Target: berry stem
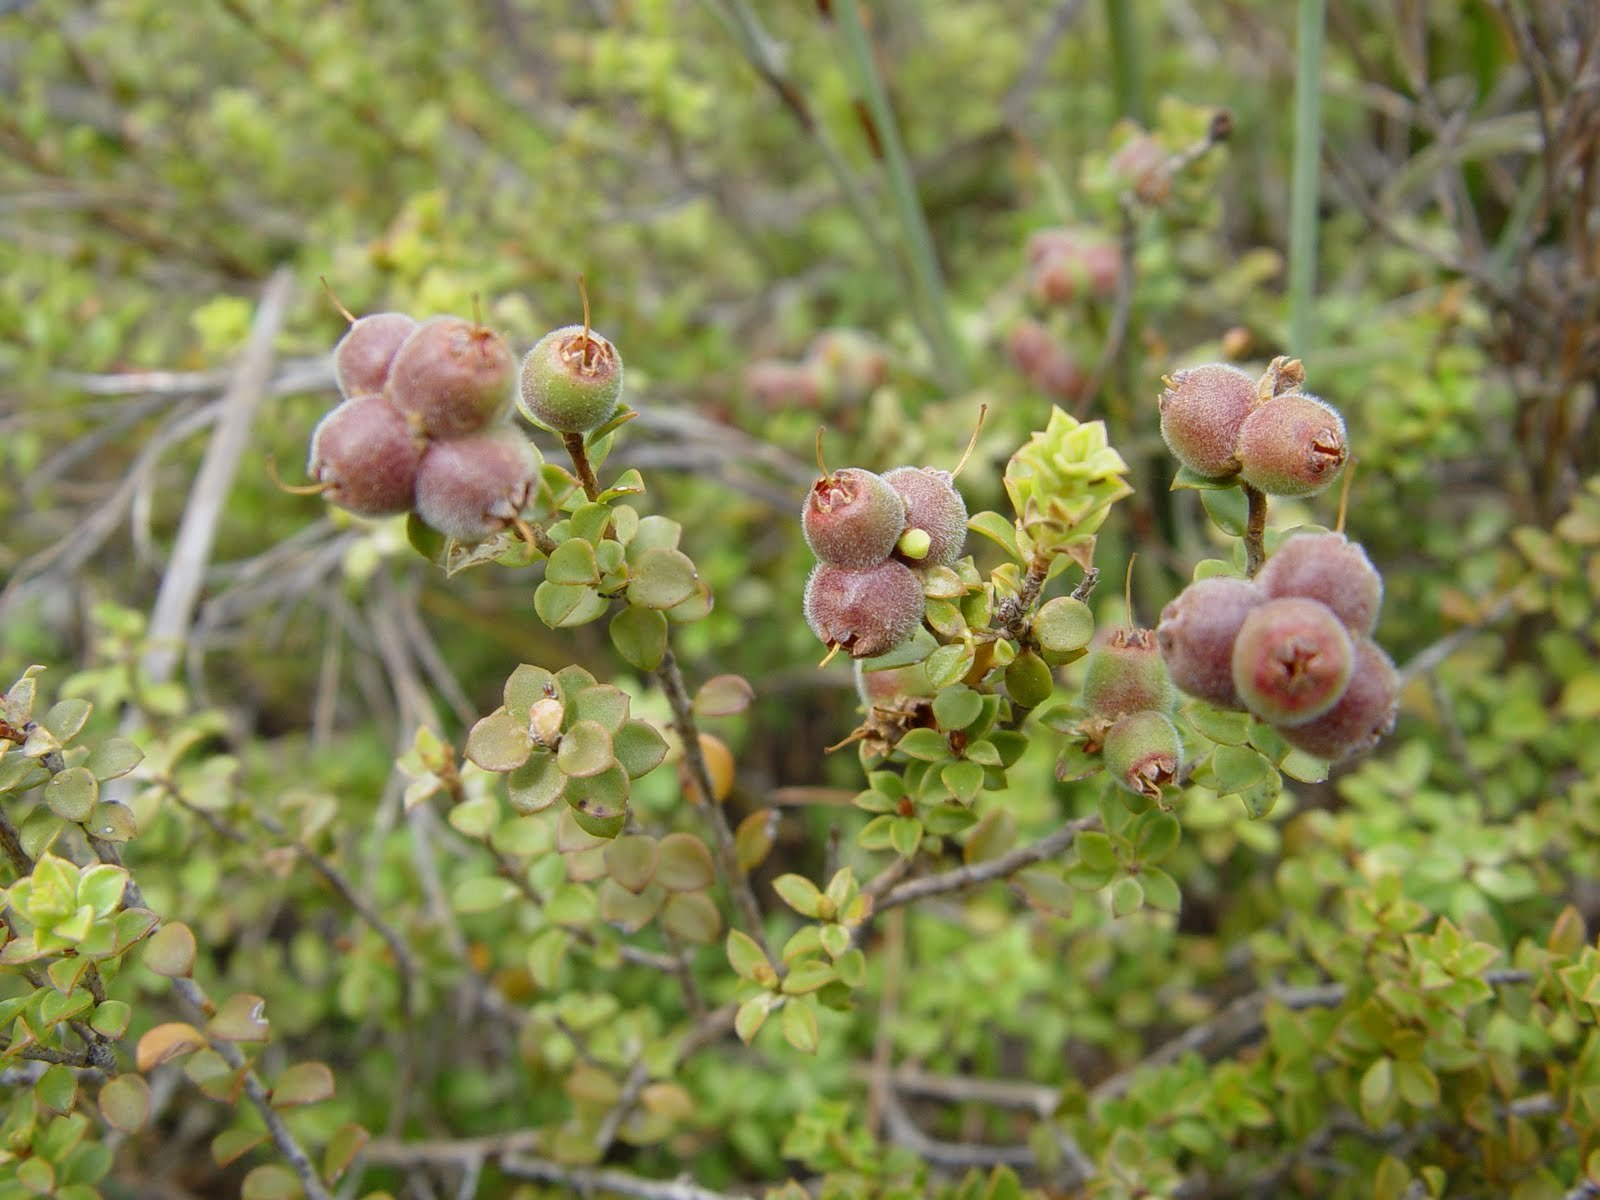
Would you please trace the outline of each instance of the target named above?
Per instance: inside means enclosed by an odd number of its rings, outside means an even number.
[[[537,522],[529,522],[519,516],[512,520],[512,525],[524,541],[533,545],[548,558],[558,549],[558,544]]]
[[[598,499],[601,490],[587,455],[584,434],[564,431],[562,438],[579,480],[588,499],[593,501]]]
[[[1264,542],[1267,521],[1268,499],[1265,493],[1247,483],[1241,483],[1248,502],[1248,508],[1245,543],[1247,557],[1246,576],[1253,579],[1264,565],[1266,558]]]
[[[673,725],[680,738],[691,777],[705,802],[702,806],[715,838],[720,870],[740,912],[745,930],[758,944],[769,961],[774,961],[766,940],[761,913],[747,876],[739,863],[733,833],[714,788],[702,750],[691,701],[670,640],[656,674],[662,685],[673,713]]]

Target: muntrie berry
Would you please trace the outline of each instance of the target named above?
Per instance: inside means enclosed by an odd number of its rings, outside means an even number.
[[[868,569],[852,569],[824,562],[814,569],[805,588],[804,612],[815,635],[829,647],[843,649],[856,659],[882,655],[905,641],[921,625],[924,609],[923,591],[915,575],[904,565],[890,559]]]
[[[566,326],[546,334],[526,356],[521,366],[519,408],[529,419],[557,432],[583,434],[599,428],[615,414],[623,390],[623,363],[614,345],[585,324]]]
[[[1194,473],[1210,478],[1223,478],[1239,473],[1238,442],[1242,425],[1259,402],[1257,381],[1244,371],[1228,364],[1210,364],[1177,371],[1165,380],[1167,387],[1158,400],[1161,434],[1174,456]]]
[[[1054,689],[1054,679],[1051,669],[1039,654],[1030,649],[1023,649],[1005,669],[1004,678],[1007,693],[1016,705],[1026,708],[1036,707],[1050,698]]]
[[[1082,694],[1082,704],[1092,715],[1113,720],[1133,712],[1170,709],[1174,701],[1173,685],[1159,652],[1156,636],[1150,629],[1118,627],[1096,643],[1090,653]]]
[[[1318,600],[1331,609],[1354,635],[1370,634],[1377,622],[1383,589],[1381,578],[1363,548],[1339,533],[1303,533],[1283,541],[1255,579],[1268,597],[1298,596]]]
[[[1232,660],[1234,643],[1246,616],[1268,598],[1259,586],[1235,577],[1219,576],[1193,582],[1164,607],[1155,632],[1159,648],[1174,685],[1184,693],[1221,708],[1240,710],[1245,708],[1233,681]]]
[[[517,519],[533,488],[542,462],[536,449],[515,429],[504,428],[431,443],[416,473],[415,506],[418,515],[434,529],[463,543],[481,542]]]
[[[310,441],[308,475],[324,486],[322,494],[331,503],[362,516],[386,516],[407,512],[412,506],[414,485],[424,446],[404,417],[380,395],[368,395],[347,400],[327,414],[316,428]]]
[[[1239,696],[1251,712],[1274,725],[1289,726],[1305,723],[1327,712],[1340,699],[1351,676],[1354,651],[1349,633],[1332,611],[1318,601],[1295,597],[1267,600],[1246,615],[1233,645],[1232,676]]]
[[[1098,233],[1082,229],[1053,228],[1038,231],[1029,238],[1025,252],[1030,269],[1031,285],[1036,299],[1043,304],[1065,305],[1085,296],[1103,300],[1115,296],[1121,273],[1121,260],[1118,248]]]
[[[802,510],[802,529],[807,542],[819,561],[860,570],[871,567],[888,558],[906,527],[906,502],[884,477],[859,468],[846,468],[833,472],[825,472],[811,487]]]
[[[398,312],[383,312],[355,319],[333,350],[336,383],[346,398],[382,393],[389,377],[391,364],[400,347],[419,325],[410,315]]]
[[[515,361],[509,346],[498,334],[475,322],[456,317],[435,317],[418,326],[397,351],[390,367],[387,391],[390,400],[429,438],[449,438],[477,432],[500,420],[509,410]]]
[[[1115,721],[1106,734],[1102,746],[1102,760],[1109,775],[1116,784],[1129,792],[1158,801],[1163,789],[1175,783],[1182,766],[1181,740],[1173,723],[1162,712],[1146,710],[1128,714]]]
[[[1331,405],[1303,393],[1291,393],[1268,400],[1250,412],[1238,430],[1237,456],[1243,481],[1271,496],[1310,496],[1326,488],[1338,475],[1349,454],[1344,418]]]
[[[1306,723],[1280,729],[1282,736],[1297,749],[1334,761],[1369,751],[1394,728],[1398,705],[1399,678],[1388,655],[1368,638],[1359,638],[1355,645],[1355,658],[1348,685],[1338,701],[1326,712]]]
[[[928,543],[926,553],[918,560],[902,554],[903,559],[913,565],[951,565],[960,558],[965,544],[967,512],[964,500],[955,487],[953,473],[937,468],[907,466],[888,471],[882,478],[903,500],[905,509],[905,529],[913,531],[920,530],[927,534]]]

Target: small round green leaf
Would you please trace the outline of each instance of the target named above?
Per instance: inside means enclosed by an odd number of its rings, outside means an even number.
[[[691,834],[679,832],[664,837],[659,845],[655,874],[656,881],[669,890],[676,892],[689,892],[709,888],[715,880],[715,868],[711,853],[703,841]]]
[[[664,760],[667,750],[665,739],[653,726],[643,720],[629,719],[617,730],[612,740],[612,750],[617,762],[630,779],[639,779],[653,770]]]
[[[83,824],[86,831],[95,838],[106,841],[119,843],[129,841],[137,834],[136,823],[131,809],[118,801],[105,801],[97,804],[87,820]]]
[[[93,747],[83,765],[101,783],[127,774],[137,767],[144,757],[142,749],[128,738],[114,737]]]
[[[668,620],[660,611],[640,605],[629,604],[614,617],[609,628],[610,640],[624,660],[640,670],[653,671],[661,664],[667,646]]]
[[[504,707],[523,723],[527,723],[532,705],[538,701],[558,694],[555,675],[543,668],[527,664],[521,664],[509,675],[503,690]]]
[[[588,541],[575,537],[558,546],[547,562],[545,574],[546,579],[553,584],[566,585],[594,585],[600,581],[600,573],[593,546]]]
[[[298,1200],[303,1194],[298,1177],[288,1168],[274,1164],[269,1164],[254,1168],[241,1183],[241,1200]]]
[[[610,878],[627,891],[637,894],[643,892],[650,884],[656,872],[658,853],[658,842],[650,835],[631,835],[618,838],[604,848],[604,859]]]
[[[721,932],[721,914],[708,894],[704,892],[688,892],[669,895],[661,912],[662,925],[679,938],[697,945],[707,945],[713,943]]]
[[[1088,604],[1074,597],[1062,596],[1049,600],[1039,610],[1032,621],[1032,631],[1042,650],[1051,654],[1065,653],[1086,647],[1092,639],[1095,627],[1093,613]]]
[[[44,788],[44,798],[51,811],[64,820],[81,823],[90,816],[98,799],[98,785],[95,777],[87,767],[74,767],[59,772],[52,777]]]
[[[64,1115],[72,1111],[76,1101],[77,1091],[77,1073],[72,1069],[63,1065],[49,1066],[34,1084],[34,1095],[39,1104],[47,1110],[58,1115]]]
[[[110,1126],[123,1133],[132,1134],[142,1129],[148,1120],[151,1104],[151,1094],[148,1084],[140,1074],[123,1073],[108,1081],[98,1094],[97,1101],[102,1115]]]
[[[63,700],[52,706],[40,723],[63,745],[70,741],[84,726],[92,710],[92,706],[88,701],[77,698]]]
[[[973,689],[962,685],[944,688],[933,700],[933,713],[941,729],[947,731],[967,728],[981,716],[983,710],[982,695]]]
[[[283,1073],[273,1087],[270,1098],[272,1106],[279,1109],[317,1103],[332,1098],[335,1088],[332,1070],[324,1062],[313,1061],[294,1064]]]
[[[526,763],[534,748],[533,741],[525,720],[519,720],[503,707],[478,721],[468,735],[465,754],[469,761],[486,770],[494,772],[508,772]]]
[[[693,699],[693,712],[700,717],[719,717],[736,715],[746,710],[755,698],[754,689],[746,679],[738,675],[726,674],[710,678],[700,688]]]
[[[270,1024],[265,1015],[265,1000],[260,996],[247,993],[238,993],[228,997],[217,1009],[206,1028],[210,1036],[219,1040],[233,1042],[266,1042],[270,1035]]]
[[[660,886],[650,885],[636,893],[624,888],[614,879],[607,879],[601,885],[599,891],[599,910],[601,919],[625,933],[636,933],[652,920],[660,910],[667,893]]]
[[[693,562],[678,550],[656,547],[639,554],[631,564],[631,578],[626,592],[630,603],[662,610],[673,608],[695,594],[698,575]]]
[[[151,971],[168,978],[188,977],[192,972],[196,957],[196,940],[188,926],[179,922],[172,922],[164,925],[149,938],[143,950],[143,962]]]
[[[610,732],[596,720],[580,720],[562,735],[556,758],[557,765],[563,774],[569,777],[589,777],[614,768],[616,762]]]
[[[782,1014],[782,1031],[789,1044],[803,1053],[816,1054],[820,1040],[815,1005],[810,997],[794,997],[786,1001]]]
[[[523,765],[511,771],[507,776],[509,801],[513,809],[523,815],[538,813],[549,807],[562,797],[567,779],[556,764],[554,755],[540,752]]]

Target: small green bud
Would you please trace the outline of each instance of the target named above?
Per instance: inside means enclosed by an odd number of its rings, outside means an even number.
[[[920,561],[927,557],[931,544],[931,538],[925,530],[910,527],[901,536],[896,547],[897,553],[903,558]]]
[[[1118,719],[1107,733],[1103,744],[1102,759],[1108,773],[1116,784],[1128,792],[1159,801],[1163,788],[1174,783],[1182,766],[1181,740],[1173,723],[1162,713],[1148,710],[1129,714]]]

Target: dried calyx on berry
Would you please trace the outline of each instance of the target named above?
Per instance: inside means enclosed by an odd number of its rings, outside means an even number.
[[[334,350],[335,383],[346,398],[381,393],[388,380],[392,361],[401,346],[419,325],[410,315],[398,312],[383,312],[354,319]]]
[[[449,438],[475,433],[502,419],[508,413],[515,359],[508,345],[498,334],[476,322],[458,317],[443,316],[429,319],[416,328],[395,353],[389,371],[387,394],[396,407],[413,421],[421,433],[431,438]]]
[[[906,526],[906,505],[901,496],[883,477],[859,468],[846,468],[820,476],[809,490],[801,515],[803,533],[813,553],[821,562],[857,569],[869,568],[888,559]]]
[[[1279,731],[1289,744],[1305,752],[1336,761],[1369,751],[1394,728],[1398,706],[1399,678],[1389,656],[1368,638],[1359,638],[1355,644],[1354,660],[1348,685],[1336,703],[1321,715],[1303,724],[1283,728]]]
[[[1318,601],[1295,597],[1266,600],[1245,616],[1233,645],[1232,672],[1237,693],[1251,712],[1276,726],[1291,726],[1305,723],[1327,712],[1341,697],[1351,677],[1354,650],[1349,633],[1332,611]]]
[[[424,445],[401,414],[381,395],[366,395],[347,400],[327,414],[314,430],[309,449],[308,474],[321,485],[325,500],[361,516],[386,516],[407,512],[412,506],[414,486]]]
[[[424,454],[416,475],[415,505],[417,513],[430,527],[462,543],[479,543],[517,520],[532,491],[541,465],[540,453],[517,429],[502,428],[431,443]]]
[[[1363,548],[1338,532],[1303,533],[1282,542],[1257,576],[1257,583],[1268,598],[1295,596],[1318,600],[1332,610],[1354,635],[1370,634],[1376,625],[1382,598],[1382,579]]]
[[[825,562],[814,568],[805,588],[804,611],[808,623],[818,638],[832,649],[843,649],[856,659],[881,656],[906,641],[922,623],[924,600],[921,584],[909,568],[890,559],[867,569],[852,569]]]
[[[1258,382],[1242,369],[1226,364],[1209,364],[1177,371],[1164,381],[1168,385],[1159,398],[1160,431],[1171,452],[1187,469],[1207,478],[1227,478],[1240,472],[1241,464],[1237,449],[1242,425],[1259,403]]]
[[[1167,711],[1175,700],[1173,685],[1159,651],[1155,632],[1123,625],[1099,640],[1090,651],[1081,702],[1092,715],[1110,720],[1145,710]]]
[[[926,550],[919,556],[910,552],[917,547],[901,542],[896,556],[913,566],[952,565],[959,559],[965,545],[967,512],[964,500],[955,486],[953,474],[937,467],[899,467],[886,473],[882,479],[903,499],[905,511],[905,534],[921,531],[926,535]]]
[[[1349,455],[1344,418],[1329,404],[1308,394],[1293,392],[1271,398],[1251,411],[1239,428],[1237,453],[1242,480],[1266,494],[1278,496],[1307,496],[1322,491],[1337,477]]]
[[[1107,732],[1102,745],[1102,760],[1109,775],[1117,785],[1129,792],[1159,801],[1163,788],[1175,783],[1182,768],[1182,747],[1178,731],[1169,718],[1159,711],[1145,710],[1131,713],[1116,720]]]
[[[1260,586],[1237,577],[1219,576],[1193,582],[1163,608],[1156,632],[1158,647],[1174,684],[1184,693],[1224,709],[1243,710],[1245,706],[1234,684],[1232,664],[1233,646],[1245,618],[1267,598]]]
[[[524,359],[521,370],[519,408],[531,421],[561,433],[584,434],[599,428],[614,416],[621,398],[623,383],[623,363],[613,343],[592,330],[587,323],[559,328],[542,337]]]

